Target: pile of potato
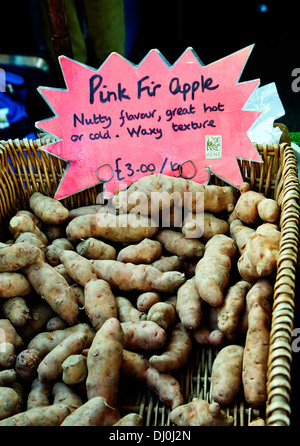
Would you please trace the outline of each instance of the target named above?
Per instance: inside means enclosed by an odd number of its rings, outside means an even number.
[[[30,210],[18,211],[9,224],[11,239],[0,243],[0,426],[58,426],[102,426],[143,425],[143,418],[135,413],[120,416],[118,398],[121,382],[138,382],[157,395],[162,402],[170,408],[170,421],[178,426],[231,425],[235,421],[222,410],[234,401],[239,392],[244,392],[246,403],[258,409],[266,404],[266,379],[274,280],[280,240],[279,220],[280,210],[277,202],[252,191],[245,182],[238,193],[233,187],[204,186],[188,180],[160,175],[148,175],[113,197],[108,205],[97,205],[68,210],[60,202],[36,192],[29,200]],[[193,347],[198,344],[215,346],[219,351],[213,364],[211,380],[214,401],[210,403],[200,398],[185,402],[176,374],[191,358]],[[171,227],[163,222],[164,206],[169,206]],[[178,227],[175,216],[184,206],[185,217]],[[197,198],[202,194],[204,206],[201,213],[197,211]],[[151,211],[154,199],[158,205],[156,216]],[[170,202],[162,199],[166,193],[176,198]],[[264,420],[260,419],[252,422],[264,426]],[[179,196],[187,200],[180,203]]]

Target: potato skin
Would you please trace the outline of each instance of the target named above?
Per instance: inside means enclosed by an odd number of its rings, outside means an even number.
[[[114,423],[113,427],[114,426],[143,426],[143,420],[142,416],[136,413],[129,413],[120,419],[118,422]]]
[[[39,352],[31,347],[30,349],[26,349],[20,352],[16,359],[15,368],[17,375],[18,379],[24,382],[30,382],[36,375],[37,368],[41,362],[41,358]]]
[[[229,231],[229,223],[224,220],[219,218],[212,213],[206,212],[200,213],[190,213],[185,217],[182,228],[182,233],[188,238],[200,238],[202,242],[206,242],[216,234],[224,234],[226,235]]]
[[[38,378],[36,378],[32,381],[31,386],[31,388],[28,394],[27,401],[27,409],[31,409],[37,407],[43,407],[48,406],[52,403],[50,403],[50,398],[52,386],[52,383],[41,383]]]
[[[115,423],[120,417],[117,408],[117,400],[119,376],[123,355],[124,334],[120,322],[115,318],[109,318],[96,333],[88,352],[87,361],[87,365],[88,373],[86,383],[87,399],[89,400],[96,396],[100,396],[105,399],[109,406],[115,408]]]
[[[39,260],[23,269],[29,281],[37,293],[42,296],[55,312],[60,315],[63,319],[71,325],[76,324],[79,314],[79,307],[72,289],[63,277],[50,265],[40,260]]]
[[[15,414],[19,411],[20,407],[20,399],[18,394],[15,390],[10,387],[0,387],[0,420],[2,420]]]
[[[48,353],[43,359],[39,365],[37,370],[39,379],[42,383],[48,382],[57,379],[62,372],[62,364],[66,358],[72,354],[80,353],[84,348],[89,348],[88,335],[79,332],[71,334],[59,344]]]
[[[41,358],[43,358],[55,347],[72,333],[82,332],[88,336],[88,341],[90,342],[93,340],[95,333],[92,327],[86,323],[79,323],[70,327],[54,331],[55,332],[42,332],[37,334],[28,344],[28,349],[33,349],[37,350]]]
[[[199,326],[201,321],[203,317],[203,302],[200,296],[197,288],[195,283],[194,276],[180,286],[177,292],[176,310],[181,322],[186,329],[195,329]]]
[[[137,244],[133,245],[129,245],[119,251],[117,258],[117,260],[127,263],[128,262],[136,264],[143,263],[149,264],[153,262],[161,256],[162,252],[162,247],[161,243],[155,240],[153,240],[146,238]]]
[[[235,242],[229,237],[223,234],[217,234],[210,239],[205,246],[205,250],[203,258],[198,261],[195,272],[195,283],[201,298],[212,306],[216,307],[222,304],[224,299],[223,292],[228,284],[229,280],[232,262],[237,250]]]
[[[0,387],[4,386],[10,386],[15,383],[17,377],[16,372],[14,369],[5,369],[0,371]]]
[[[79,243],[76,247],[76,251],[85,258],[98,260],[103,259],[110,259],[114,260],[117,256],[117,252],[114,247],[100,240],[91,237]]]
[[[30,309],[27,304],[26,300],[23,297],[18,296],[7,299],[2,305],[2,311],[5,317],[9,319],[15,327],[19,327],[24,325],[30,318]]]
[[[172,422],[178,426],[232,426],[235,419],[231,416],[227,416],[224,411],[222,411],[219,404],[215,402],[210,404],[206,401],[200,398],[194,398],[191,402],[176,408],[170,413],[170,418]]]
[[[249,312],[248,319],[248,328],[245,345],[243,360],[243,365],[242,380],[244,388],[245,400],[253,407],[261,407],[266,403],[267,397],[267,390],[266,386],[267,382],[267,376],[270,333],[270,318],[259,303],[254,303]]]
[[[58,225],[62,223],[68,219],[69,215],[69,210],[63,206],[61,202],[49,196],[46,196],[38,192],[34,192],[31,196],[29,201],[29,205],[33,213],[44,223],[50,225]]]
[[[126,322],[122,322],[121,326],[124,333],[124,348],[131,350],[153,350],[157,349],[161,347],[165,344],[166,340],[166,333],[164,329],[159,326],[156,322],[150,321],[130,321]]]
[[[120,290],[129,291],[133,290],[146,291],[174,292],[185,280],[184,274],[177,271],[172,271],[162,272],[150,265],[146,264],[141,264],[137,265],[130,263],[125,263],[113,260],[92,260],[94,271],[98,278],[106,280],[111,286],[113,288],[119,287]]]
[[[205,186],[194,181],[178,177],[172,177],[162,174],[154,174],[143,177],[134,183],[125,191],[122,191],[112,199],[112,203],[115,208],[127,212],[134,211],[135,206],[142,215],[146,215],[155,209],[157,213],[167,207],[170,207],[170,200],[165,200],[166,195],[174,197],[174,204],[185,207],[193,212],[199,211],[199,204],[197,198],[197,193],[204,193],[204,210],[214,213],[224,212],[225,211],[232,212],[237,199],[237,193],[234,187],[228,186],[223,187],[212,185]],[[189,194],[188,200],[184,195],[187,191]]]
[[[174,307],[168,303],[166,302],[158,302],[153,305],[149,310],[147,316],[147,320],[150,320],[157,323],[157,324],[165,330],[166,330],[175,323],[176,319],[176,312]]]
[[[83,404],[82,398],[78,395],[72,387],[67,385],[61,381],[56,381],[53,385],[52,390],[53,400],[53,404],[63,404],[67,406],[70,410],[72,412],[78,408]]]
[[[68,250],[61,250],[58,254],[62,264],[64,265],[69,276],[78,284],[84,287],[90,280],[95,280],[97,278],[94,272],[91,264],[89,260],[74,251]]]
[[[173,409],[179,405],[183,404],[183,397],[180,385],[178,381],[174,377],[171,373],[162,373],[158,371],[158,370],[151,366],[147,370],[145,374],[146,378],[146,383],[149,389],[159,396],[159,400]]]
[[[211,379],[213,390],[213,400],[221,405],[228,405],[232,403],[240,388],[242,380],[242,368],[244,347],[238,345],[228,345],[220,350],[213,364]]]
[[[241,280],[229,287],[224,296],[224,300],[221,306],[217,307],[217,315],[218,327],[221,331],[227,335],[230,335],[236,331],[239,321],[240,317],[245,306],[246,300],[246,296],[248,292],[252,286],[249,282]]]
[[[124,348],[123,351],[123,358],[120,371],[121,376],[131,381],[137,381],[145,382],[146,378],[146,373],[150,365],[149,360],[140,353],[131,351]]]
[[[92,280],[87,283],[84,288],[84,293],[85,311],[89,318],[92,324],[96,331],[100,329],[104,322],[111,317],[116,318],[118,313],[117,308],[117,303],[109,284],[105,281],[101,279],[95,279],[97,280]]]
[[[16,350],[20,348],[24,345],[24,341],[23,340],[19,335],[15,328],[9,319],[3,318],[5,319],[0,319],[0,342],[8,342],[12,344],[14,346]]]
[[[177,370],[186,364],[192,351],[192,338],[190,332],[184,328],[184,326],[179,322],[173,326],[169,335],[164,351],[159,355],[154,355],[150,357],[149,361],[151,365],[161,372],[173,372]]]
[[[93,237],[94,238],[99,238],[116,242],[122,242],[127,243],[140,241],[147,237],[151,237],[157,233],[158,229],[157,225],[147,217],[143,217],[138,221],[134,214],[125,214],[117,215],[102,213],[97,214],[83,215],[75,218],[70,221],[66,229],[67,237],[72,241]]]
[[[32,288],[30,283],[26,277],[20,272],[14,271],[16,272],[0,272],[0,298],[7,298],[21,296],[25,296],[31,293]]]
[[[70,414],[70,410],[68,406],[61,404],[54,404],[49,406],[48,406],[29,409],[25,411],[9,417],[0,421],[0,426],[60,426],[66,416]]]
[[[156,236],[156,238],[164,247],[171,255],[176,255],[182,259],[197,258],[202,258],[204,251],[204,244],[198,239],[194,238],[187,238],[180,232],[174,230],[168,229],[160,230]]]
[[[65,384],[70,385],[74,385],[79,383],[84,382],[87,376],[87,358],[81,354],[73,354],[67,357],[62,364],[62,380]]]
[[[96,396],[87,401],[81,406],[75,410],[69,415],[65,418],[61,425],[62,426],[101,426],[105,425],[105,420],[108,416],[111,417],[114,410],[113,408],[110,408],[104,398]]]
[[[145,320],[147,317],[146,313],[145,313],[141,311],[137,308],[134,305],[130,300],[126,298],[121,296],[118,296],[115,298],[117,307],[118,318],[120,322],[134,321]]]
[[[4,247],[0,247],[0,272],[12,272],[20,269],[34,262],[39,256],[40,251],[37,247],[29,243],[26,242],[22,243],[17,243]]]
[[[15,364],[15,348],[13,344],[9,342],[2,341],[0,344],[0,370],[3,369],[7,369],[14,368]]]

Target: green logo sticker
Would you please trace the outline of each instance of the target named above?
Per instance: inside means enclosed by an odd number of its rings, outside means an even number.
[[[205,138],[205,153],[206,159],[221,159],[222,157],[222,136],[220,135],[206,135]]]

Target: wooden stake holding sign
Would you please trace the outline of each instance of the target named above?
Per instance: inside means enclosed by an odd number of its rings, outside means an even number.
[[[103,180],[107,197],[111,196],[116,189],[120,190],[149,173],[160,173],[188,178],[203,184],[208,182],[211,172],[238,188],[243,181],[236,158],[261,161],[260,156],[246,134],[261,112],[243,110],[245,103],[259,84],[259,80],[239,83],[239,79],[253,46],[250,46],[205,67],[191,48],[187,49],[174,65],[170,66],[158,50],[151,50],[138,66],[133,65],[117,53],[112,53],[98,70],[92,68],[61,55],[59,59],[67,89],[40,87],[39,90],[54,112],[54,117],[35,123],[37,127],[60,139],[42,149],[69,162],[68,166],[54,198],[61,199],[93,186]]]

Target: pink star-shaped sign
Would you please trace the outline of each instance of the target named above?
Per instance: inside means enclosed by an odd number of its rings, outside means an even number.
[[[54,116],[36,123],[36,127],[56,137],[56,142],[43,146],[43,150],[69,162],[54,198],[61,199],[91,187],[103,180],[107,198],[117,189],[121,189],[149,173],[159,173],[190,178],[200,183],[207,183],[211,172],[238,188],[243,180],[236,158],[261,161],[260,157],[246,133],[258,117],[261,112],[242,109],[260,80],[238,83],[239,79],[253,46],[250,46],[204,67],[192,48],[187,49],[174,65],[170,65],[157,50],[151,50],[139,65],[134,65],[118,54],[113,52],[97,70],[62,55],[59,59],[67,89],[40,87],[39,91],[53,110]]]

